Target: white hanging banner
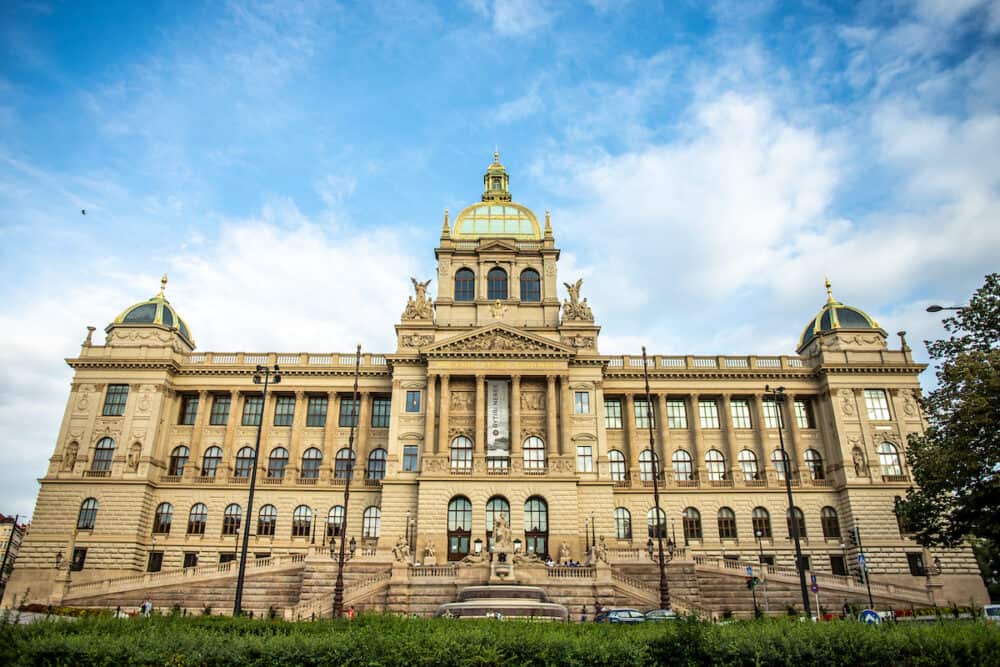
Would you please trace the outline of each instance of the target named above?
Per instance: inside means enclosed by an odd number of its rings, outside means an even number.
[[[487,457],[510,457],[510,418],[509,395],[509,380],[487,380]]]

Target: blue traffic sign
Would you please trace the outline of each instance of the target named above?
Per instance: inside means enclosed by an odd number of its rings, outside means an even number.
[[[858,562],[860,566],[864,566],[866,561],[865,556],[863,553],[859,553],[858,558]]]
[[[749,576],[753,576],[753,570],[752,566],[747,566],[746,569],[746,575]]]
[[[881,618],[877,612],[873,610],[869,609],[865,609],[860,613],[859,617],[859,621],[866,624],[878,624],[881,622]]]
[[[810,591],[817,594],[819,589],[816,575],[811,575],[811,580]]]

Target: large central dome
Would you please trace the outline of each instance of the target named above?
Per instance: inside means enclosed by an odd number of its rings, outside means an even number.
[[[537,219],[531,210],[519,204],[512,202],[509,190],[509,177],[504,166],[499,161],[499,155],[495,152],[493,162],[488,167],[484,177],[484,191],[481,202],[467,207],[458,214],[453,227],[452,238],[456,240],[496,237],[512,238],[524,240],[542,240],[542,230]]]

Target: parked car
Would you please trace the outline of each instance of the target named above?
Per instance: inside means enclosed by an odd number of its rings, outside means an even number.
[[[598,623],[641,623],[645,621],[645,617],[643,613],[635,609],[629,608],[611,608],[603,611],[596,616],[594,621]]]
[[[661,622],[673,620],[677,620],[678,616],[672,609],[655,609],[645,613],[645,620],[652,622]]]
[[[984,605],[983,612],[984,618],[987,623],[995,623],[1000,624],[1000,604]]]

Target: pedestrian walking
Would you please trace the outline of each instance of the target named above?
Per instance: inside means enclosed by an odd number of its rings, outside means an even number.
[[[587,609],[586,605],[581,606],[580,618],[580,622],[582,623],[586,622],[587,618]]]

